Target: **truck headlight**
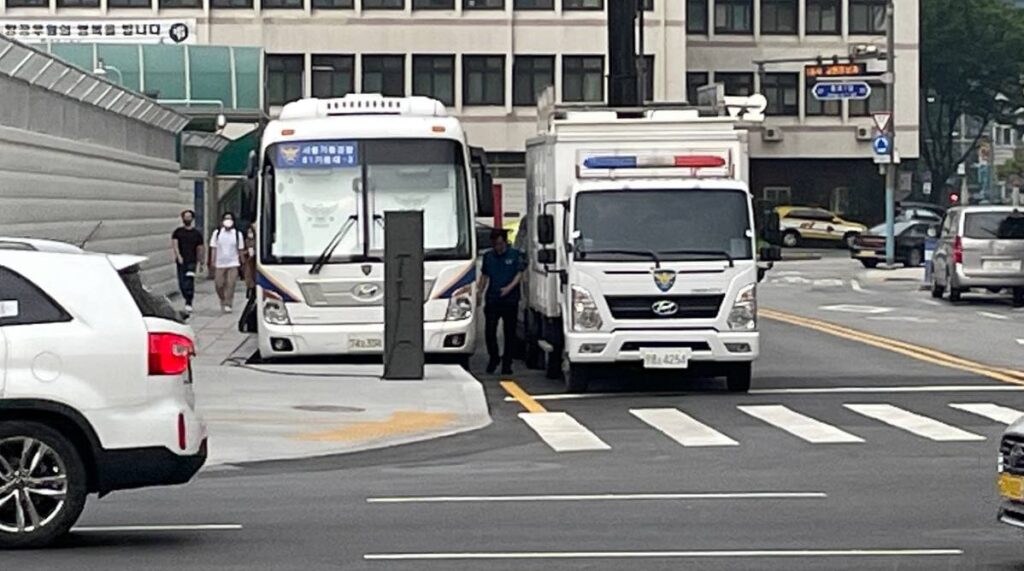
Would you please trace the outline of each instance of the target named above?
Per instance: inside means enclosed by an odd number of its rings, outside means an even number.
[[[457,321],[471,318],[473,314],[473,303],[472,298],[468,295],[456,295],[449,299],[446,317],[446,321]]]
[[[277,325],[287,325],[291,323],[285,303],[281,300],[269,298],[265,298],[263,308],[263,317],[266,323]]]
[[[729,314],[727,321],[730,329],[751,331],[756,329],[757,323],[757,314],[756,285],[752,284],[740,290],[734,302]]]
[[[596,330],[601,328],[603,324],[596,302],[590,292],[579,286],[572,286],[572,305],[573,325],[575,330]]]

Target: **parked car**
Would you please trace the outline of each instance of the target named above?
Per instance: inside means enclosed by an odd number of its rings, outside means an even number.
[[[925,259],[924,253],[925,245],[930,228],[936,234],[940,224],[936,222],[910,220],[896,222],[894,226],[896,261],[901,263],[908,267],[919,267]],[[886,224],[880,224],[857,237],[851,250],[851,256],[859,261],[867,268],[873,268],[886,261]]]
[[[929,221],[937,223],[941,223],[946,213],[946,208],[933,203],[921,202],[905,202],[896,203],[896,219],[902,221],[918,220],[921,221]]]
[[[985,288],[993,290],[1012,289],[1015,306],[1024,306],[1024,211],[1010,206],[964,206],[950,209],[943,223],[937,248],[933,260],[933,275],[932,296],[939,299],[948,291],[950,301],[959,301],[962,294],[973,288]]]
[[[788,247],[795,247],[809,241],[825,241],[842,244],[849,248],[853,246],[855,237],[866,230],[866,226],[857,222],[845,220],[832,212],[821,208],[796,206],[783,206],[775,208],[780,220],[780,230],[782,234],[782,245]]]
[[[191,364],[194,348],[193,332],[165,298],[153,294],[143,283],[139,268],[145,257],[95,254],[54,242],[0,238],[0,548],[44,546],[66,533],[79,518],[88,495],[149,486],[180,484],[189,481],[204,463],[207,452],[206,428],[196,411]]]

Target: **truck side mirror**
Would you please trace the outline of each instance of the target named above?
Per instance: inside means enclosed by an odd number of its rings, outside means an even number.
[[[764,262],[774,262],[782,260],[781,251],[780,247],[776,246],[767,246],[761,248],[759,252],[759,261]]]
[[[545,266],[554,265],[556,262],[556,252],[552,249],[541,249],[537,251],[537,262],[541,265]]]
[[[538,242],[542,245],[550,245],[555,243],[555,236],[554,219],[551,214],[542,214],[537,217],[537,230]]]
[[[780,218],[777,212],[772,210],[765,215],[763,237],[769,244],[779,244],[781,241],[781,225]]]

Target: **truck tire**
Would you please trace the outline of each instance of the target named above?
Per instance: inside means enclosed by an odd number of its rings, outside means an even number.
[[[739,363],[730,364],[726,371],[726,382],[728,391],[736,393],[747,393],[750,389],[752,377],[752,362]]]
[[[868,269],[872,269],[878,267],[878,260],[874,259],[861,259],[860,261],[864,268]]]
[[[592,376],[592,367],[588,365],[576,364],[570,363],[566,357],[563,376],[566,393],[585,393],[589,386],[590,380]]]
[[[1013,289],[1013,294],[1012,303],[1014,307],[1024,307],[1024,287],[1017,287]]]
[[[25,421],[0,421],[0,454],[11,469],[8,473],[0,464],[0,487],[8,490],[0,498],[6,504],[0,513],[0,549],[44,547],[66,534],[80,517],[85,504],[87,493],[87,475],[81,456],[69,439],[59,432],[41,423]],[[4,531],[9,528],[17,530],[20,518],[22,531]],[[26,446],[28,460],[23,462]],[[21,510],[8,508],[20,506]]]

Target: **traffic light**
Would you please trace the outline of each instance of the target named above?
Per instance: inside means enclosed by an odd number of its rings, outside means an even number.
[[[959,204],[960,198],[959,193],[955,192],[950,192],[948,198],[950,206],[955,206]]]

